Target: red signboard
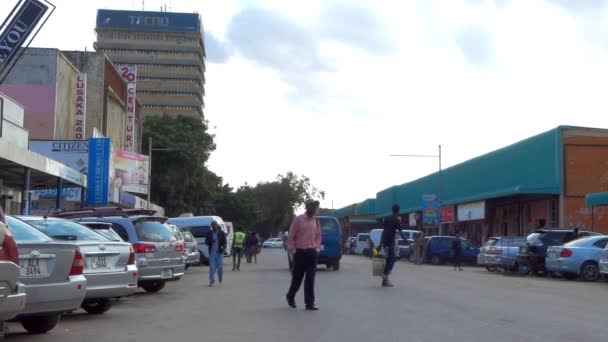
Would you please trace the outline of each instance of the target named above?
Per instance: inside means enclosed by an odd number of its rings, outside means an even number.
[[[444,223],[451,223],[455,221],[455,207],[453,206],[446,206],[441,208],[441,222]]]

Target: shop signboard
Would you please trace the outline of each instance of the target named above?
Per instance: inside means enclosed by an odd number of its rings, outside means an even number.
[[[72,202],[81,202],[81,188],[62,188],[62,197],[65,201]],[[57,188],[53,188],[51,189],[44,189],[36,190],[32,191],[31,200],[34,201],[38,201],[44,198],[56,198],[57,194]]]
[[[34,152],[59,162],[73,169],[82,173],[87,174],[89,161],[89,141],[71,140],[31,140],[29,144],[29,149]]]
[[[467,221],[480,220],[485,219],[485,201],[480,201],[459,205],[458,206],[458,221]]]
[[[74,94],[75,102],[74,106],[75,112],[73,128],[73,138],[79,140],[84,140],[86,133],[86,109],[87,75],[83,73],[78,73],[75,77]]]
[[[109,195],[110,165],[112,156],[111,153],[111,144],[109,138],[91,138],[89,141],[89,167],[87,194],[87,205],[92,206],[103,206],[108,204],[110,193]]]
[[[433,194],[427,195],[422,195],[422,220],[424,226],[438,226],[440,222],[440,205],[439,200],[437,195]]]
[[[451,223],[455,222],[455,207],[453,206],[443,206],[445,207],[441,207],[441,223]]]
[[[417,226],[418,214],[416,213],[410,213],[409,216],[409,227],[415,227]]]
[[[116,150],[114,154],[113,164],[114,175],[113,182],[113,186],[123,191],[141,194],[148,194],[149,158],[148,156],[126,151]]]
[[[127,92],[125,120],[125,148],[129,151],[134,151],[135,143],[136,139],[135,134],[136,108],[136,93],[137,71],[137,67],[129,66],[119,66],[120,75],[127,84]]]

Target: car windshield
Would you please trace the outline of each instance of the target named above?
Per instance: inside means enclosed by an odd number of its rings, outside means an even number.
[[[140,221],[135,223],[135,229],[137,236],[140,241],[155,242],[165,242],[176,241],[177,239],[175,234],[169,226],[165,224],[158,221]]]
[[[195,238],[204,238],[206,235],[211,229],[211,227],[209,226],[197,226],[193,227],[190,227],[190,230],[192,234]]]
[[[55,239],[62,240],[72,240],[74,239],[80,241],[108,241],[108,239],[85,226],[67,220],[53,219],[52,220],[46,219],[39,220],[24,220],[29,223],[45,234]]]
[[[487,241],[483,246],[484,247],[490,247],[496,245],[499,240],[500,239],[491,239]]]
[[[32,226],[22,221],[12,217],[7,217],[8,228],[14,237],[17,242],[45,242],[52,241],[52,239],[38,230]]]
[[[330,220],[320,220],[320,222],[322,233],[328,233],[333,234],[338,233],[339,229],[339,227],[337,221],[329,219]]]
[[[102,235],[108,239],[114,241],[123,241],[122,238],[111,229],[109,228],[98,228],[93,230],[96,232]]]
[[[528,235],[526,239],[528,241],[526,242],[531,242],[539,238],[542,235],[539,233],[533,233],[529,235]]]
[[[369,239],[369,235],[365,234],[367,235],[360,235],[359,237],[359,241],[367,241]]]

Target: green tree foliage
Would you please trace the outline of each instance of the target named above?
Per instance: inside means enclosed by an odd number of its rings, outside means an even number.
[[[274,181],[260,183],[255,186],[245,185],[235,190],[228,185],[223,183],[223,179],[208,169],[206,163],[215,146],[212,135],[207,133],[207,123],[194,119],[182,117],[147,117],[144,126],[144,143],[147,144],[149,136],[153,138],[154,149],[170,149],[166,151],[153,151],[152,170],[152,201],[165,208],[167,216],[175,216],[188,212],[197,215],[218,215],[226,220],[258,232],[265,236],[270,236],[288,228],[296,210],[301,208],[308,199],[323,199],[325,193],[311,185],[310,178],[289,172],[284,175],[278,175]]]

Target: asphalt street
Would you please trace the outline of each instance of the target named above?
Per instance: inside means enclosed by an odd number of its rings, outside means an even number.
[[[39,336],[27,335],[18,324],[10,323],[8,341],[28,341],[61,342],[76,341],[99,342],[172,341],[247,342],[388,341],[608,341],[608,307],[603,299],[608,295],[608,283],[588,283],[493,274],[479,268],[467,268],[462,272],[455,272],[448,266],[420,266],[398,261],[393,276],[394,288],[380,288],[380,278],[372,278],[370,260],[356,256],[345,256],[340,272],[321,269],[317,276],[317,295],[320,312],[308,312],[303,309],[302,290],[298,295],[298,310],[287,307],[284,299],[290,278],[283,250],[263,250],[258,265],[244,264],[240,272],[232,272],[226,259],[226,274],[223,286],[208,287],[207,268],[194,268],[180,281],[171,283],[158,295],[141,292],[121,300],[107,313],[101,316],[90,316],[80,312],[65,317],[57,328],[48,334]]]

